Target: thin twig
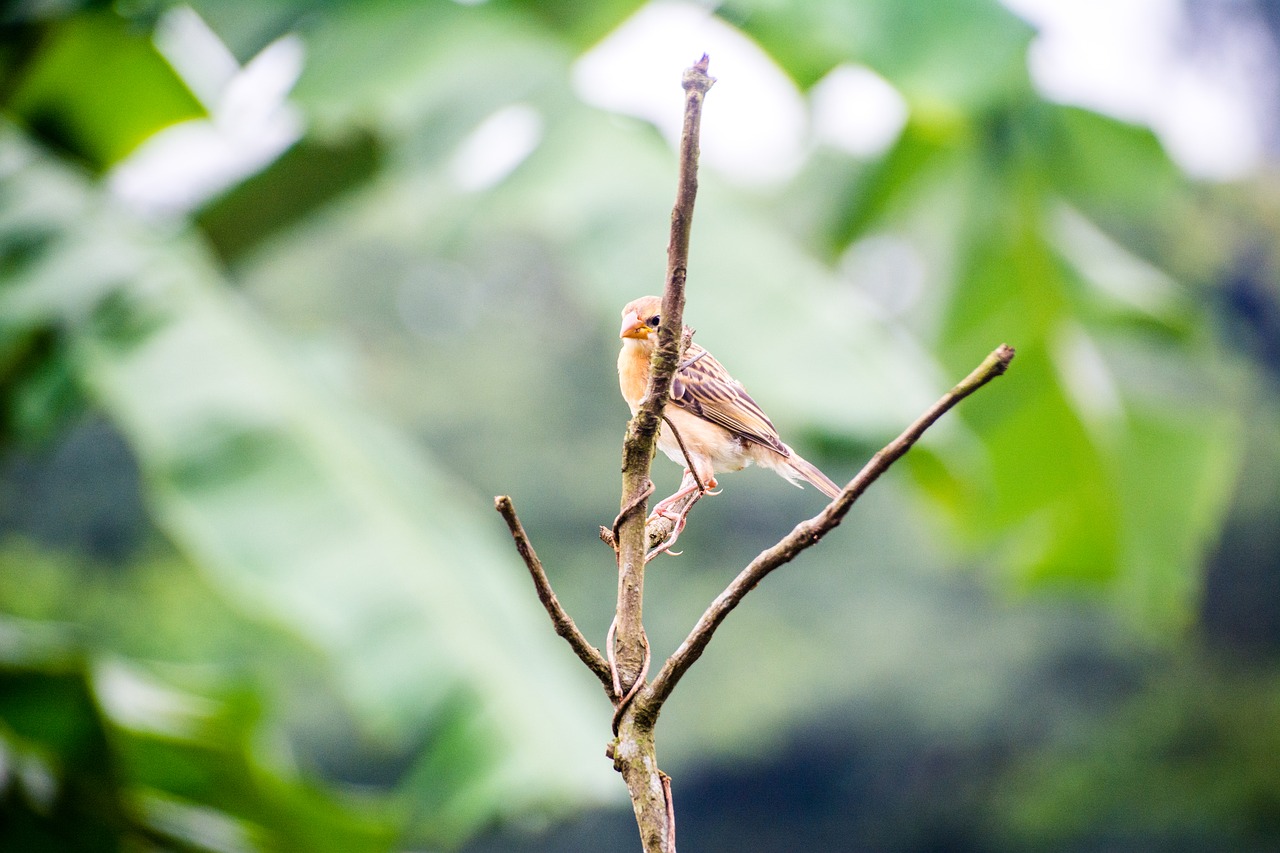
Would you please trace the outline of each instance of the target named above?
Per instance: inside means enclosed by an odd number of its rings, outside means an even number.
[[[705,494],[707,490],[698,475],[692,459],[680,433],[672,421],[663,413],[661,418],[671,430],[681,450],[685,460],[686,466],[693,478],[698,488],[700,494]]]
[[[645,638],[644,655],[640,673],[625,694],[622,693],[616,666],[616,661],[613,651],[615,639],[615,622],[610,625],[607,641],[610,651],[608,656],[613,675],[615,709],[612,719],[611,727],[614,735],[618,734],[622,719],[631,703],[641,690],[648,674],[651,661],[651,653],[647,638]]]
[[[614,549],[617,550],[621,527],[630,515],[645,507],[645,503],[655,490],[654,483],[646,478],[646,485],[630,499],[615,518],[610,532]]]
[[[550,617],[557,634],[564,638],[579,658],[599,679],[607,692],[613,699],[611,667],[602,654],[590,644],[561,605],[517,515],[510,496],[496,496],[495,507],[507,523],[519,553],[526,565],[532,578],[539,598]]]
[[[839,524],[855,502],[878,477],[907,452],[928,428],[960,401],[1005,372],[1014,355],[1014,349],[1003,344],[985,359],[981,365],[937,402],[896,439],[877,453],[821,513],[801,523],[775,545],[759,554],[710,605],[686,639],[664,664],[651,683],[634,702],[638,711],[655,718],[677,682],[700,656],[718,627],[747,594],[774,570],[789,562]]]
[[[676,853],[676,820],[672,792],[671,778],[667,773],[659,771],[662,784],[667,813],[667,848],[666,853]]]
[[[677,371],[683,370],[691,366],[701,359],[710,354],[707,350],[704,350],[697,355],[681,363]]]
[[[686,467],[690,472],[699,488],[699,493],[705,493],[707,490],[698,475],[689,452],[678,429],[665,413],[661,413],[661,419],[667,424],[676,440],[684,458]],[[709,353],[705,349],[696,356],[683,361],[691,344],[695,330],[688,326],[683,326],[681,340],[679,358],[683,360],[676,369],[676,374],[695,363]]]
[[[616,664],[615,643],[617,621],[616,616],[611,622],[606,634],[606,656],[610,671],[612,696],[615,702],[623,695],[620,679]]]

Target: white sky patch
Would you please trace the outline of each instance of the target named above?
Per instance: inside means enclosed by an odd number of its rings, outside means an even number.
[[[870,159],[881,155],[896,141],[907,121],[909,109],[905,99],[893,86],[873,71],[863,66],[842,64],[823,77],[810,91],[811,122],[815,139],[861,158]]]
[[[574,67],[574,87],[583,101],[608,110],[638,117],[653,122],[674,145],[678,144],[683,114],[682,72],[706,52],[710,57],[710,74],[718,79],[702,117],[701,160],[731,178],[744,183],[766,184],[786,180],[799,168],[805,153],[805,107],[799,91],[758,45],[702,7],[683,2],[653,2],[645,6],[581,58]]]
[[[544,124],[542,117],[533,107],[526,104],[514,104],[500,109],[482,121],[459,146],[452,159],[449,170],[458,186],[467,191],[480,191],[497,185],[525,160],[536,148],[543,136]]]
[[[1233,34],[1230,50],[1215,56],[1189,56],[1182,46],[1187,24],[1177,0],[1078,0],[1068,3],[1057,0],[1002,0],[1003,4],[1037,27],[1041,33],[1032,44],[1029,61],[1031,74],[1039,90],[1050,99],[1092,109],[1154,129],[1170,154],[1187,172],[1203,178],[1224,180],[1241,177],[1258,168],[1264,156],[1261,121],[1257,111],[1256,70],[1267,49],[1263,37],[1239,27]]]
[[[179,216],[190,212],[206,200],[269,164],[301,137],[304,128],[300,111],[286,100],[302,71],[305,53],[300,38],[290,35],[271,43],[241,69],[219,39],[190,7],[177,7],[167,13],[155,36],[157,46],[209,110],[209,118],[185,122],[159,131],[113,169],[108,179],[112,192],[144,215]]]

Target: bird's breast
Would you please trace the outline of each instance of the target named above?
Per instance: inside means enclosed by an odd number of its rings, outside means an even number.
[[[636,341],[625,340],[618,359],[618,372],[621,393],[634,415],[647,389],[649,376],[650,352]]]

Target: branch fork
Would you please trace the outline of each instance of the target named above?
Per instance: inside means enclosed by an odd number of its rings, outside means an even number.
[[[657,768],[654,728],[662,708],[677,683],[697,660],[728,615],[768,574],[789,562],[840,524],[855,502],[877,478],[906,453],[931,425],[960,401],[1006,371],[1015,351],[1003,344],[893,441],[878,452],[819,514],[800,523],[780,541],[755,557],[708,607],[685,639],[648,682],[651,655],[641,620],[645,563],[672,545],[690,508],[708,489],[693,474],[689,491],[647,519],[644,511],[655,488],[648,473],[675,372],[693,362],[684,360],[694,332],[682,325],[690,228],[697,185],[698,137],[702,100],[714,81],[707,73],[707,55],[684,73],[685,117],[680,153],[677,197],[673,212],[657,349],[653,357],[649,389],[627,428],[623,449],[621,510],[610,528],[600,527],[600,537],[616,551],[619,578],[617,606],[603,653],[589,643],[562,607],[507,495],[495,498],[495,507],[505,520],[555,630],[596,677],[614,705],[613,740],[606,751],[629,789],[645,853],[675,853],[675,820],[670,777]]]

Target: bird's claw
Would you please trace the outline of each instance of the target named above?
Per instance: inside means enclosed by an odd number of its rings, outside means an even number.
[[[687,501],[680,510],[672,512],[670,507],[675,501],[669,498],[659,503],[649,517],[648,522],[660,518],[672,522],[673,526],[669,535],[646,555],[646,563],[663,553],[668,553],[673,556],[678,556],[681,552],[671,552],[670,548],[676,543],[687,522],[687,516],[693,505],[702,495],[702,493],[693,493],[680,496]]]
[[[664,519],[673,523],[673,528],[669,535],[646,554],[646,563],[663,553],[667,553],[677,557],[681,552],[673,552],[669,549],[676,543],[687,522],[687,517],[693,505],[704,496],[721,494],[713,477],[704,485],[690,470],[686,469],[680,487],[675,493],[659,502],[655,506],[646,522],[646,526],[657,519]]]
[[[646,563],[663,553],[668,553],[673,556],[678,556],[681,552],[671,552],[670,549],[677,541],[685,523],[684,513],[674,517],[664,514],[660,516],[674,522],[671,533],[659,544],[649,551],[645,558]]]

